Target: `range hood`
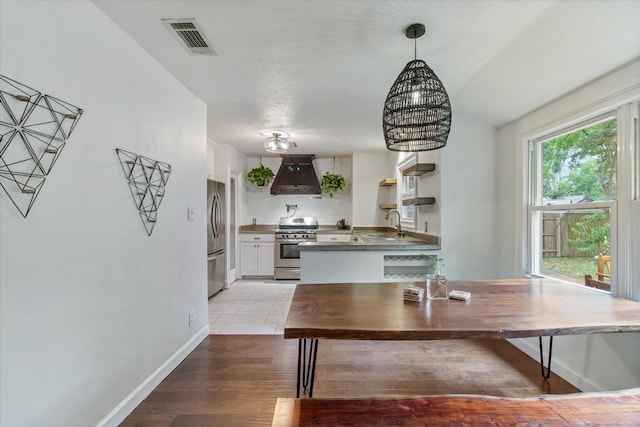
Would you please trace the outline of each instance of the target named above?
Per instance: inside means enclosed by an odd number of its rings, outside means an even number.
[[[314,155],[282,155],[282,162],[273,182],[270,190],[271,194],[321,194],[321,187],[313,163]]]

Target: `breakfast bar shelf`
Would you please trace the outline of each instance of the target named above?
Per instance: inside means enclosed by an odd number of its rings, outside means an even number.
[[[407,280],[424,281],[427,274],[433,273],[438,255],[437,253],[429,253],[431,254],[409,255],[385,255],[383,258],[383,281],[390,280]]]

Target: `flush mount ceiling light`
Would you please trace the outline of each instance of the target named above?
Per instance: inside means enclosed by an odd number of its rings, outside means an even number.
[[[280,154],[282,153],[286,153],[289,148],[288,133],[278,130],[274,130],[276,131],[271,131],[271,135],[265,139],[264,147],[267,152],[272,153],[276,153]]]
[[[392,86],[385,101],[383,113],[383,130],[387,149],[394,151],[425,151],[439,149],[446,145],[451,123],[451,107],[448,95],[442,83],[430,67],[423,60],[417,60],[417,39],[426,33],[424,24],[415,23],[406,28],[405,33],[406,37],[414,40],[414,60],[408,62]]]

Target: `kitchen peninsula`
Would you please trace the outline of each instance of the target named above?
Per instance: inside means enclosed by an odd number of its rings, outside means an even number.
[[[408,235],[398,235],[395,231],[363,229],[356,229],[352,232],[350,241],[322,241],[299,243],[301,275],[300,283],[345,283],[391,282],[424,280],[425,275],[434,271],[440,248],[439,237],[412,233]]]

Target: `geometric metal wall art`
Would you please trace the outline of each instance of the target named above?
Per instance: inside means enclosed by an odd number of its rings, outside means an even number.
[[[69,103],[45,94],[0,74],[0,185],[24,218],[26,218],[43,186],[47,176],[51,171],[82,114],[83,110]]]
[[[165,189],[171,170],[171,165],[121,149],[115,149],[119,158],[132,195],[148,235],[150,237],[157,221],[157,215],[159,207],[165,195]]]

